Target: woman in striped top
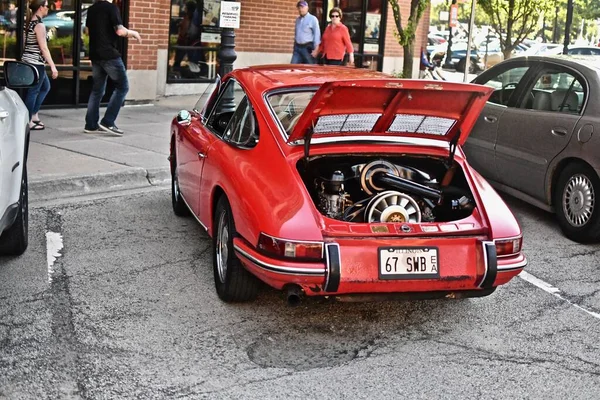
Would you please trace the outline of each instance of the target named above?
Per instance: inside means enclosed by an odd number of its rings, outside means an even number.
[[[48,13],[48,0],[31,0],[29,5],[25,27],[26,31],[25,45],[22,58],[22,61],[30,64],[37,68],[39,75],[39,81],[37,85],[28,90],[24,100],[26,106],[29,112],[30,121],[29,125],[31,130],[41,130],[45,128],[39,119],[38,112],[44,100],[50,89],[50,83],[45,70],[46,61],[50,66],[53,80],[58,77],[58,72],[52,59],[47,45],[46,30],[44,25],[41,21]]]

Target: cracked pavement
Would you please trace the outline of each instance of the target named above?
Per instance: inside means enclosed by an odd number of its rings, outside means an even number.
[[[288,308],[280,294],[266,288],[254,303],[227,305],[218,300],[214,288],[209,239],[193,218],[179,218],[172,215],[169,190],[155,190],[123,196],[106,197],[33,207],[30,218],[30,246],[24,257],[0,259],[0,398],[18,399],[179,398],[344,398],[361,399],[418,398],[505,398],[584,399],[597,398],[600,391],[600,320],[518,277],[489,296],[481,299],[360,303],[307,302],[296,308]],[[559,289],[565,300],[600,314],[600,289],[597,258],[600,245],[578,245],[563,237],[552,216],[514,199],[506,198],[525,230],[524,248],[530,261],[527,272]],[[64,247],[55,263],[51,284],[48,278],[45,235],[47,231],[62,233]]]

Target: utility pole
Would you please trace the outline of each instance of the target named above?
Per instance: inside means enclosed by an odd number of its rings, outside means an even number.
[[[470,19],[469,27],[469,31],[467,45],[465,68],[463,81],[468,83],[468,76],[470,69],[471,64],[471,60],[470,53],[473,35],[474,24],[476,4],[476,0],[472,0],[472,5]]]
[[[565,33],[563,49],[563,54],[568,54],[568,47],[570,43],[570,34],[573,16],[573,0],[568,0],[567,5],[567,16],[565,28]]]

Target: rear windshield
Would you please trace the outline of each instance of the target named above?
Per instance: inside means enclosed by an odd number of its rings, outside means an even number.
[[[288,138],[301,115],[313,97],[316,90],[298,91],[272,94],[267,97],[268,102],[274,114],[281,124]]]

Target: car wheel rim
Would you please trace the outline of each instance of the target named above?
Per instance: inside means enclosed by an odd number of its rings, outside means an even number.
[[[226,222],[226,214],[224,211],[220,216],[218,224],[218,230],[217,237],[216,250],[217,268],[220,282],[225,283],[225,279],[227,271],[228,255],[228,245],[229,235],[228,228]]]
[[[595,198],[594,189],[592,183],[588,177],[584,175],[579,174],[571,177],[566,186],[563,195],[563,211],[569,223],[575,227],[581,227],[588,223],[591,218],[594,208]]]

